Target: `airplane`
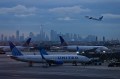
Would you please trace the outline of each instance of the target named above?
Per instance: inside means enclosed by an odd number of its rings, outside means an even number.
[[[25,43],[21,46],[15,46],[20,50],[28,49],[29,48],[29,44],[31,40],[31,38],[28,38]],[[10,50],[9,46],[0,46],[0,50],[6,52],[10,51]]]
[[[50,55],[42,48],[40,48],[40,55],[23,55],[11,41],[9,41],[10,48],[12,53],[11,55],[8,55],[9,57],[15,60],[24,62],[28,62],[28,63],[30,67],[33,66],[33,63],[45,63],[47,67],[48,66],[51,66],[52,64],[57,65],[62,65],[64,63],[72,63],[77,66],[77,63],[85,63],[90,62],[91,58],[90,60],[88,57],[80,55]]]
[[[107,53],[105,52],[109,50],[107,47],[103,46],[84,46],[72,45],[68,45],[65,40],[64,40],[62,36],[59,36],[61,44],[61,48],[64,50],[71,51],[76,51],[77,46],[81,52],[86,53],[90,52],[103,53]]]
[[[103,18],[103,16],[102,16],[98,18],[91,17],[89,16],[85,16],[86,18],[94,20],[101,21]]]

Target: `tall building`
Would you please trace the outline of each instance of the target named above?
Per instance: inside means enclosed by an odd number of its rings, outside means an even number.
[[[104,35],[103,38],[103,42],[105,42],[106,41]]]
[[[16,33],[16,41],[19,41],[19,30],[17,30]]]
[[[52,29],[50,35],[51,37],[51,41],[57,41],[57,32],[53,30]]]
[[[19,37],[20,42],[21,41],[24,41],[24,34],[21,34],[23,35]]]
[[[11,36],[9,36],[9,40],[11,41],[15,41],[15,36],[13,35]]]
[[[34,34],[35,33],[31,32],[29,33],[29,37],[34,38]]]
[[[96,43],[98,41],[98,37],[96,35]]]
[[[45,36],[46,36],[45,32],[42,27],[44,25],[41,25],[40,30],[40,39],[38,40],[43,41],[45,41]]]
[[[1,41],[4,41],[4,36],[5,35],[1,34]]]
[[[91,42],[96,41],[96,36],[94,35],[88,35],[85,39],[85,41]]]
[[[8,41],[7,36],[5,36],[4,39],[4,41]]]

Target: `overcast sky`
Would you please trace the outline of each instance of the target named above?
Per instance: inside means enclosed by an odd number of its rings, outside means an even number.
[[[39,33],[39,30],[42,23],[43,30],[48,31],[52,29],[62,33],[74,33],[79,34],[82,36],[92,35],[96,35],[100,37],[105,36],[108,38],[113,39],[111,38],[115,39],[119,38],[120,40],[120,0],[0,0],[0,33],[11,35],[11,34],[15,33],[16,30],[20,30],[21,32],[28,33],[30,32]],[[103,20],[101,21],[90,20],[84,17],[86,16],[92,16],[98,18],[101,16],[104,16]]]

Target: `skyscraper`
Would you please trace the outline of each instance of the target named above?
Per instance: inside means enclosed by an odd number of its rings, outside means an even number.
[[[103,42],[105,42],[105,37],[103,35]]]
[[[30,38],[34,38],[34,33],[32,32],[30,32],[29,35]]]
[[[16,33],[16,41],[19,41],[19,30],[17,30]]]
[[[52,29],[50,33],[51,39],[51,41],[56,41],[57,39],[57,32],[53,30]]]
[[[2,33],[1,37],[1,41],[4,41],[4,35]]]

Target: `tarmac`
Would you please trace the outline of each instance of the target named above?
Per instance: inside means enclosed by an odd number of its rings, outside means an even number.
[[[50,67],[43,67],[46,65],[41,63],[36,63],[32,66],[34,67],[28,67],[28,63],[24,62],[16,61],[12,59],[9,58],[6,54],[4,55],[1,54],[0,57],[0,79],[120,79],[120,67],[107,67],[107,65],[97,66],[81,66],[81,64],[78,64],[78,66],[74,66],[70,63],[66,64],[64,64],[61,66],[56,66],[54,65]]]

